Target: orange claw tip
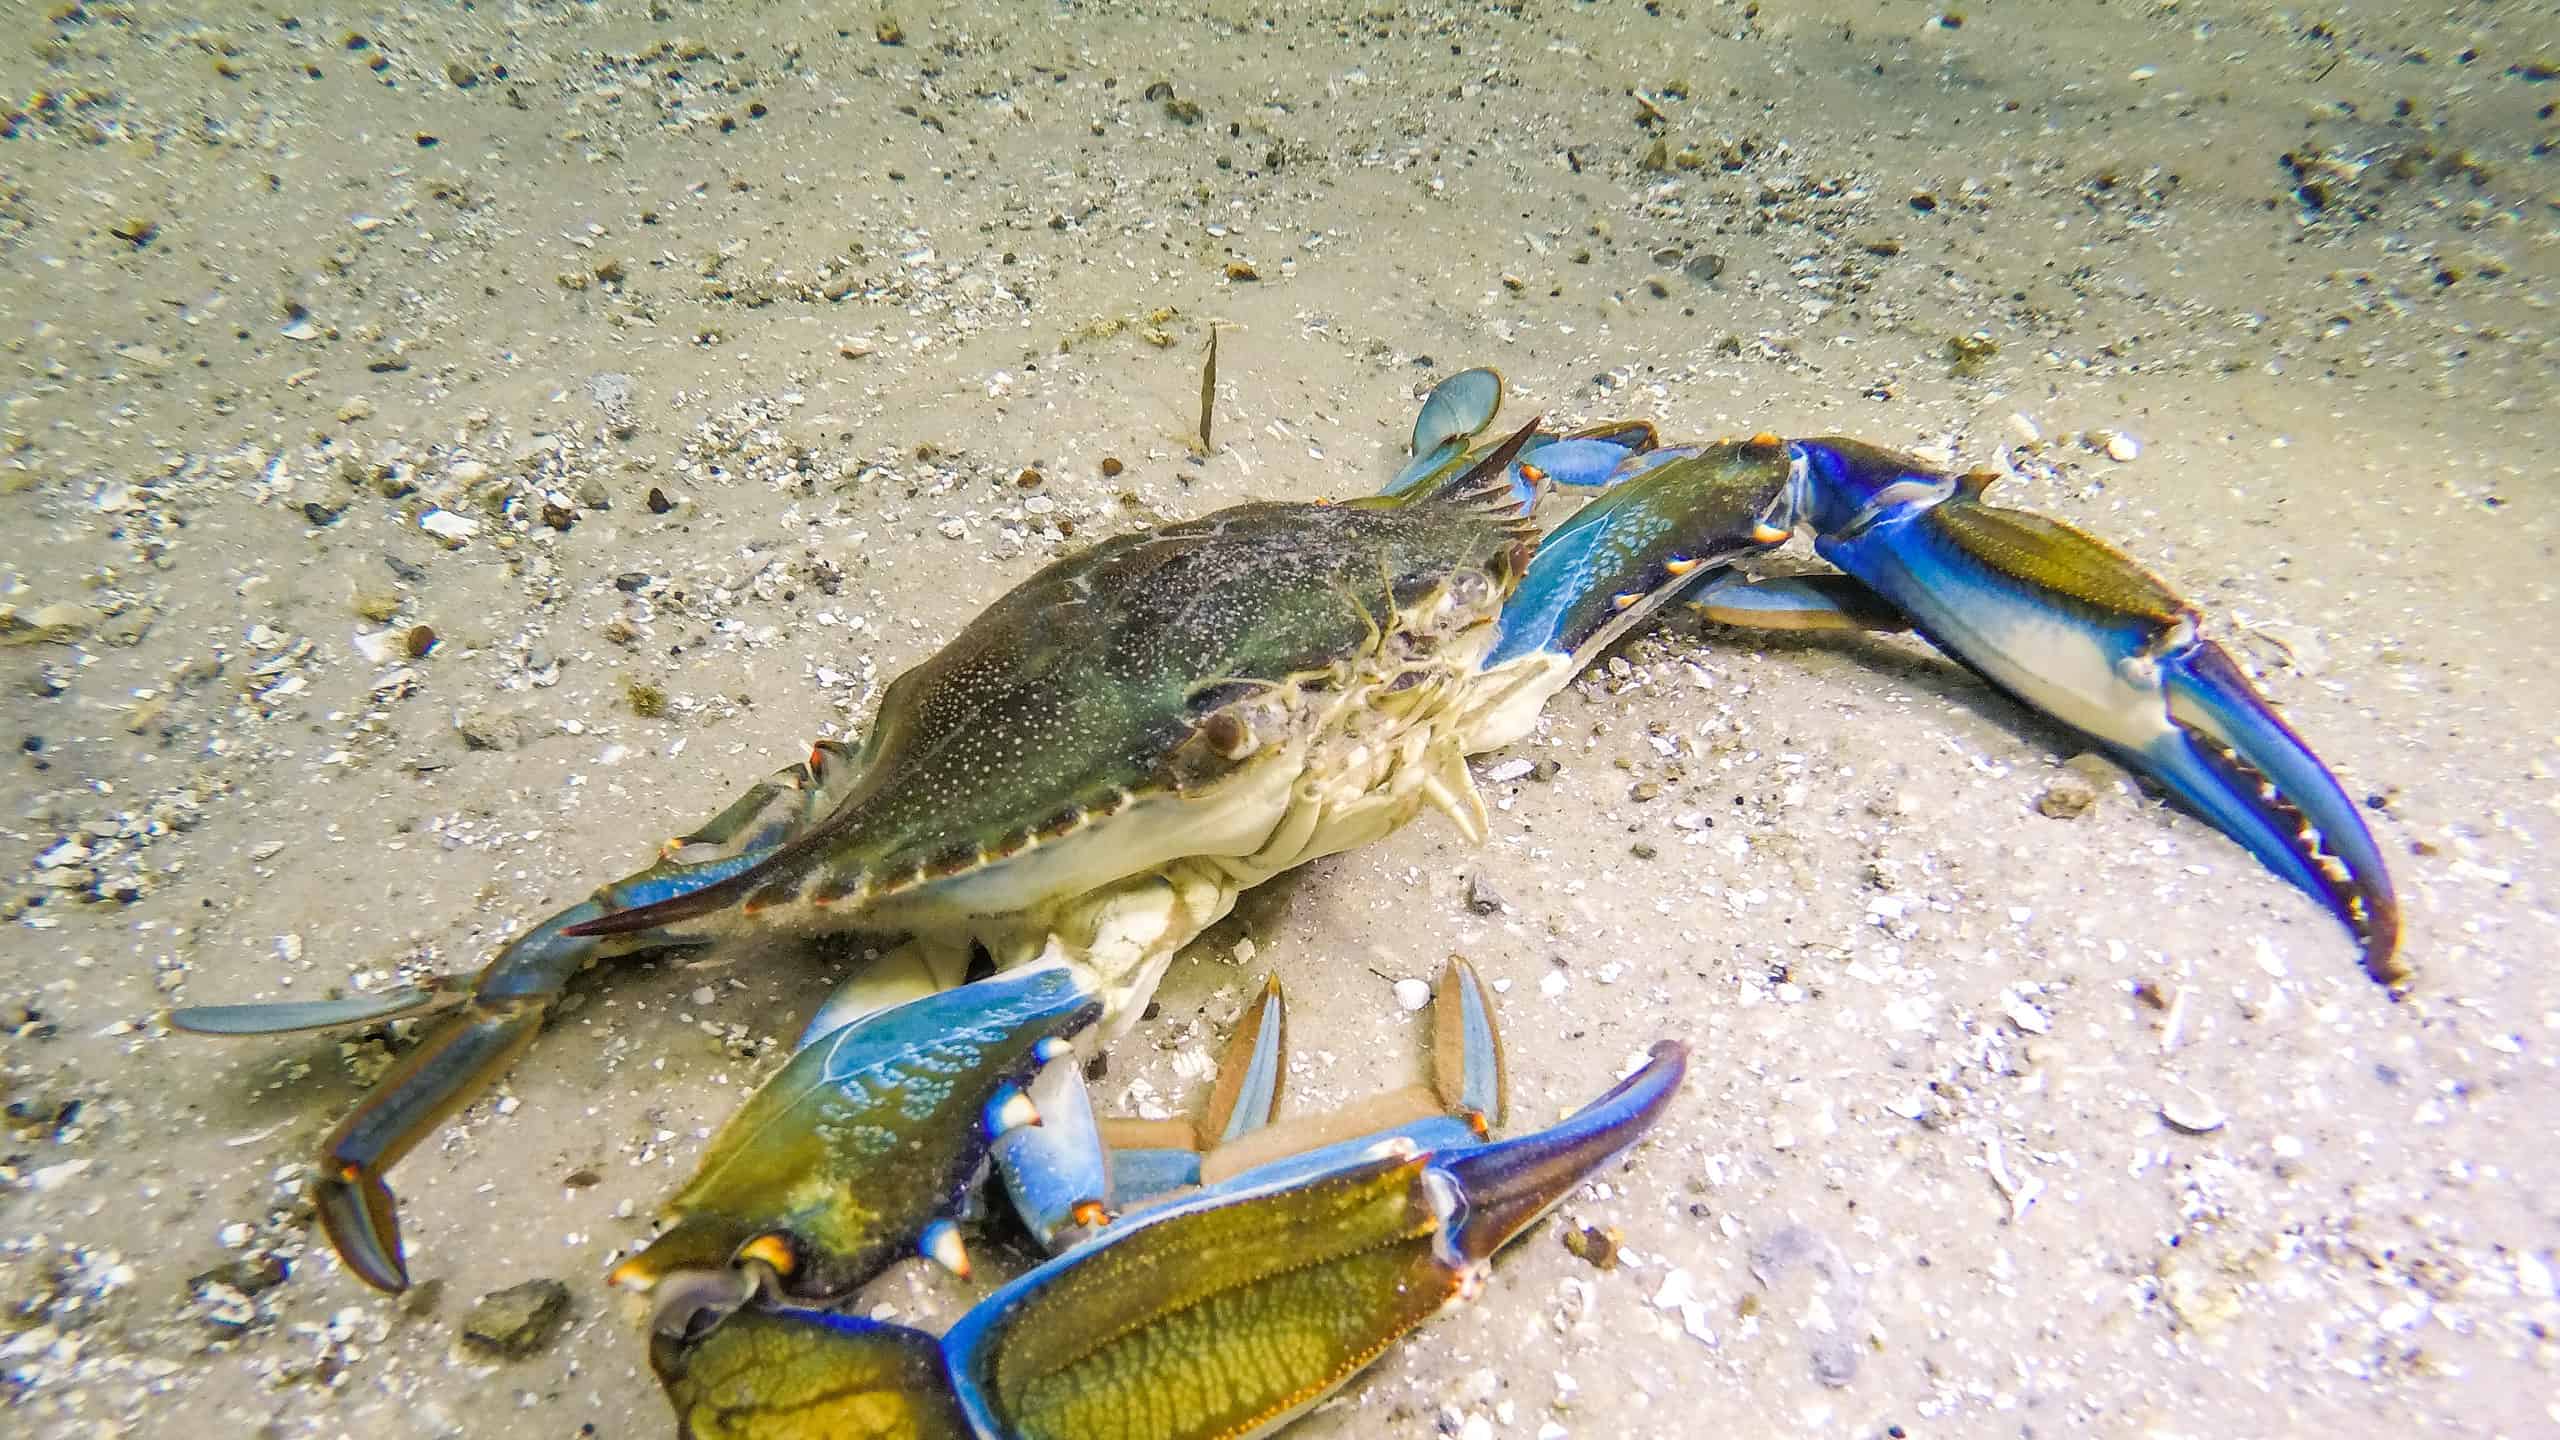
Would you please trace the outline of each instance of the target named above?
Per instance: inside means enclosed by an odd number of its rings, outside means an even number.
[[[616,1265],[607,1273],[606,1282],[610,1288],[625,1290],[644,1295],[655,1285],[658,1277],[652,1268],[643,1264],[640,1257],[634,1256]]]
[[[1752,542],[1761,545],[1775,545],[1783,542],[1790,537],[1790,531],[1768,525],[1764,522],[1755,521],[1751,535]]]
[[[789,1276],[796,1270],[798,1262],[796,1250],[787,1238],[777,1233],[768,1232],[754,1237],[739,1248],[735,1257],[738,1262],[752,1261],[770,1268],[776,1275]]]
[[[1108,1216],[1105,1206],[1098,1200],[1089,1199],[1076,1203],[1071,1212],[1073,1220],[1079,1225],[1090,1227],[1098,1227],[1106,1223]]]

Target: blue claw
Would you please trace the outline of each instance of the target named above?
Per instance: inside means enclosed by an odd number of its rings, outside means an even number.
[[[978,1181],[998,1140],[1031,1131],[1034,1105],[1016,1088],[1044,1065],[1061,1064],[1060,1045],[1101,1018],[1095,982],[1081,967],[1062,962],[1027,966],[880,1011],[800,1050],[714,1137],[691,1180],[665,1207],[670,1227],[613,1272],[612,1283],[635,1292],[691,1295],[705,1272],[715,1275],[759,1262],[784,1294],[807,1302],[840,1300],[914,1246],[961,1274],[968,1263],[949,1220]]]
[[[1574,1191],[1576,1187],[1649,1131],[1668,1105],[1685,1075],[1686,1049],[1668,1040],[1655,1043],[1645,1065],[1550,1130],[1484,1146],[1434,1162],[1433,1171],[1447,1181],[1451,1194],[1445,1245],[1462,1262],[1480,1265]]]
[[[2411,974],[2398,955],[2399,916],[2391,880],[2360,813],[2315,755],[2271,710],[2220,646],[2197,636],[2197,611],[2126,556],[2068,524],[1981,502],[1989,475],[1948,476],[1907,455],[1830,437],[1791,446],[1799,461],[1793,519],[1813,529],[1817,553],[1903,613],[1926,639],[2019,701],[2099,740],[2134,767],[2154,776],[2285,879],[2319,900],[2358,937],[2369,976],[2396,988]]]
[[[1046,1063],[1032,1082],[1030,1094],[1041,1116],[1041,1125],[1016,1130],[997,1144],[992,1158],[1016,1211],[1037,1242],[1054,1253],[1104,1221],[1104,1205],[1112,1199],[1112,1157],[1107,1156],[1079,1060],[1071,1053]]]

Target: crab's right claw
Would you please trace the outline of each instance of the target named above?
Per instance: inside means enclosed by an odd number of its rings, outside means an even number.
[[[1931,642],[2023,703],[2088,734],[2166,786],[2284,879],[2322,902],[2358,938],[2367,974],[2395,989],[2411,975],[2398,956],[2399,913],[2388,871],[2356,805],[2311,750],[2274,712],[2220,646],[2198,635],[2198,611],[2122,552],[2060,520],[1983,502],[1989,475],[1949,476],[1908,455],[1834,437],[1796,443],[1790,519],[1813,531],[1816,552],[1904,615]]]
[[[963,1413],[979,1436],[1140,1434],[1174,1440],[1269,1432],[1323,1399],[1412,1329],[1482,1290],[1490,1257],[1649,1130],[1669,1103],[1686,1067],[1682,1046],[1664,1041],[1646,1064],[1605,1095],[1549,1130],[1506,1142],[1421,1151],[1394,1145],[1273,1184],[1214,1190],[1114,1226],[1102,1239],[1033,1270],[968,1312],[944,1339],[944,1360]]]

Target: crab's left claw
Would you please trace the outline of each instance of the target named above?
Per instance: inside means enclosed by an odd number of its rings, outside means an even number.
[[[2395,989],[2411,976],[2398,954],[2399,915],[2390,876],[2358,809],[2314,753],[2267,704],[2220,645],[2198,636],[2196,609],[2122,553],[2062,521],[1982,502],[1989,475],[1949,476],[1908,455],[1835,438],[1795,443],[1794,521],[1812,529],[1818,554],[1902,612],[1929,641],[2022,702],[2103,742],[2129,763],[2160,781],[2282,877],[2319,900],[2358,937],[2368,975]]]

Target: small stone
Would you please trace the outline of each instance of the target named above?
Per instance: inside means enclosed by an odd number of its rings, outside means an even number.
[[[1116,457],[1107,457],[1102,458],[1099,469],[1102,476],[1106,478],[1114,478],[1123,473],[1125,466],[1123,462]]]
[[[1633,801],[1641,803],[1657,799],[1663,793],[1661,783],[1650,781],[1636,783],[1629,791],[1629,798]]]
[[[438,636],[431,626],[420,624],[410,628],[403,637],[404,649],[410,658],[424,658],[434,649],[438,641]]]
[[[1470,878],[1466,904],[1472,912],[1479,915],[1492,915],[1502,913],[1507,907],[1506,902],[1480,872]]]
[[[1569,1252],[1601,1271],[1613,1271],[1619,1267],[1623,1234],[1615,1227],[1580,1225],[1563,1227],[1562,1242]]]
[[[1230,262],[1226,265],[1224,272],[1227,279],[1232,282],[1247,282],[1258,281],[1260,277],[1255,267],[1248,262],[1239,260]]]
[[[475,535],[479,528],[477,521],[437,507],[428,511],[419,517],[418,526],[450,544],[458,545]]]
[[[455,727],[467,749],[477,751],[501,751],[514,749],[522,742],[524,726],[520,717],[498,712],[475,711],[456,716]]]
[[[536,1279],[482,1296],[462,1323],[461,1338],[466,1347],[505,1359],[522,1359],[537,1352],[549,1343],[568,1311],[569,1288],[558,1280]]]
[[[1641,841],[1631,844],[1630,853],[1633,857],[1642,860],[1651,860],[1658,857],[1659,851],[1654,845]]]
[[[246,1296],[253,1296],[282,1284],[290,1276],[290,1270],[284,1259],[269,1253],[262,1253],[233,1260],[191,1277],[190,1288],[199,1290],[209,1285],[226,1286]]]
[[[2173,1129],[2189,1135],[2205,1135],[2221,1129],[2228,1121],[2223,1110],[2209,1098],[2189,1087],[2177,1086],[2161,1103],[2159,1108],[2162,1119]]]
[[[2085,777],[2068,769],[2057,773],[2048,783],[2036,801],[2038,811],[2047,817],[2059,819],[2071,819],[2087,813],[2097,802],[2097,792]]]
[[[1394,992],[1399,1007],[1408,1013],[1419,1012],[1431,1001],[1431,987],[1425,982],[1417,978],[1409,977],[1395,981]]]
[[[364,619],[379,624],[389,622],[402,609],[403,598],[398,592],[387,590],[361,590],[355,595],[353,603],[356,613]]]
[[[902,26],[892,17],[882,16],[875,23],[874,32],[877,43],[886,46],[901,46],[905,38]]]
[[[1036,489],[1043,484],[1044,478],[1041,471],[1034,467],[1026,467],[1020,471],[1015,480],[1017,487],[1025,489]]]
[[[676,503],[659,488],[653,486],[647,491],[646,502],[648,510],[654,515],[664,515],[675,508]]]
[[[1549,758],[1539,760],[1531,769],[1529,778],[1541,782],[1552,782],[1561,772],[1563,767],[1560,761]]]
[[[2105,439],[2104,450],[2110,459],[2120,463],[2129,462],[2137,458],[2140,452],[2138,443],[2130,437],[2119,433],[2111,433]]]

